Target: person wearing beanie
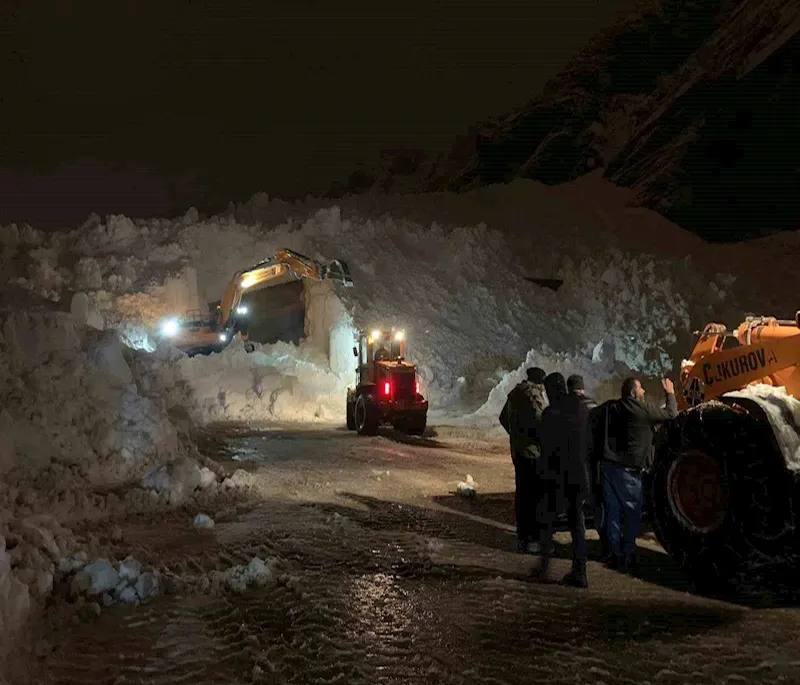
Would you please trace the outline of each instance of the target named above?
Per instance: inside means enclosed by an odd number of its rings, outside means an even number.
[[[514,503],[519,552],[535,554],[539,551],[539,532],[536,520],[536,508],[539,497],[537,473],[538,469],[537,463],[541,453],[541,444],[540,433],[542,416],[546,405],[544,385],[546,374],[541,368],[533,367],[526,370],[526,379],[515,386],[509,394],[499,418],[501,424],[509,435],[511,456],[515,472],[515,492]]]
[[[581,588],[589,587],[586,572],[587,550],[585,517],[583,507],[590,489],[588,466],[589,444],[589,408],[582,395],[577,392],[582,390],[583,378],[571,376],[569,384],[560,373],[552,373],[545,380],[545,385],[550,403],[543,415],[541,462],[544,470],[541,480],[548,485],[540,507],[540,516],[543,522],[541,530],[541,546],[544,551],[539,566],[534,572],[541,578],[546,577],[549,570],[551,554],[548,549],[552,542],[553,529],[558,514],[566,509],[568,524],[572,540],[572,570],[561,580],[563,584]]]
[[[594,512],[594,523],[600,542],[601,553],[600,551],[601,560],[606,561],[610,558],[610,547],[605,533],[603,500],[602,491],[602,472],[600,467],[602,455],[602,450],[595,447],[596,439],[598,432],[595,427],[598,420],[597,403],[585,394],[585,382],[583,376],[574,373],[567,380],[567,387],[570,394],[579,397],[589,411],[590,436],[588,460],[591,491],[591,507]]]

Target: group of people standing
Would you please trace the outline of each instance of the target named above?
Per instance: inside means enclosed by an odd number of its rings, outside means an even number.
[[[665,377],[662,382],[666,397],[665,407],[654,407],[644,402],[645,392],[639,379],[629,378],[622,383],[621,398],[598,405],[585,394],[584,378],[576,374],[567,379],[559,372],[548,374],[539,367],[527,369],[527,378],[510,391],[499,420],[508,433],[515,472],[515,510],[519,552],[541,556],[536,572],[539,577],[547,577],[554,548],[552,538],[557,517],[566,511],[568,527],[572,538],[572,569],[561,582],[577,587],[588,588],[585,505],[593,498],[596,526],[600,537],[602,561],[609,567],[631,571],[636,566],[636,538],[639,532],[644,497],[643,476],[649,461],[655,427],[678,416],[673,383]]]

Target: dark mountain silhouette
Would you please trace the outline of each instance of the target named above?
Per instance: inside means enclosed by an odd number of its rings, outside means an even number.
[[[449,153],[427,158],[417,150],[388,151],[374,170],[359,169],[331,195],[368,190],[398,192],[463,191],[473,187],[527,177],[552,185],[570,181],[602,166],[605,177],[617,185],[636,189],[638,203],[654,210],[706,240],[728,242],[798,228],[800,217],[800,46],[800,0],[665,0],[642,3],[635,12],[595,39],[542,93],[515,111],[474,126],[456,139]]]

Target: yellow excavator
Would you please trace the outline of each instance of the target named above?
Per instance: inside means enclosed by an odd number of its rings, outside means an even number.
[[[242,302],[243,294],[301,279],[336,281],[349,288],[353,283],[347,263],[341,260],[336,260],[323,264],[297,252],[284,248],[277,251],[270,257],[246,269],[236,272],[227,287],[220,302],[212,303],[212,318],[203,318],[199,311],[191,311],[181,318],[171,318],[161,322],[160,335],[173,345],[190,355],[217,352],[229,344],[236,335],[247,341],[248,309]]]
[[[655,532],[666,551],[681,565],[697,586],[709,590],[749,590],[760,586],[800,588],[798,569],[800,561],[800,413],[792,410],[793,398],[800,398],[800,311],[792,321],[768,317],[749,317],[731,333],[721,324],[711,323],[701,332],[690,358],[681,366],[678,418],[659,432],[650,484],[649,500]],[[775,393],[764,386],[776,387]]]

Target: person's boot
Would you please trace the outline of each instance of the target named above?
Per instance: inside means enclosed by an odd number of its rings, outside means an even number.
[[[542,548],[541,544],[537,541],[529,541],[526,546],[525,553],[532,555],[536,555],[540,554]]]
[[[588,588],[588,581],[586,571],[586,561],[581,561],[573,560],[572,570],[564,576],[560,584],[578,588]]]
[[[538,581],[545,581],[549,579],[549,575],[551,560],[550,556],[545,554],[541,556],[539,561],[532,570],[532,574]]]
[[[625,556],[621,562],[621,570],[626,573],[635,574],[638,570],[638,565],[637,560],[635,554]]]

